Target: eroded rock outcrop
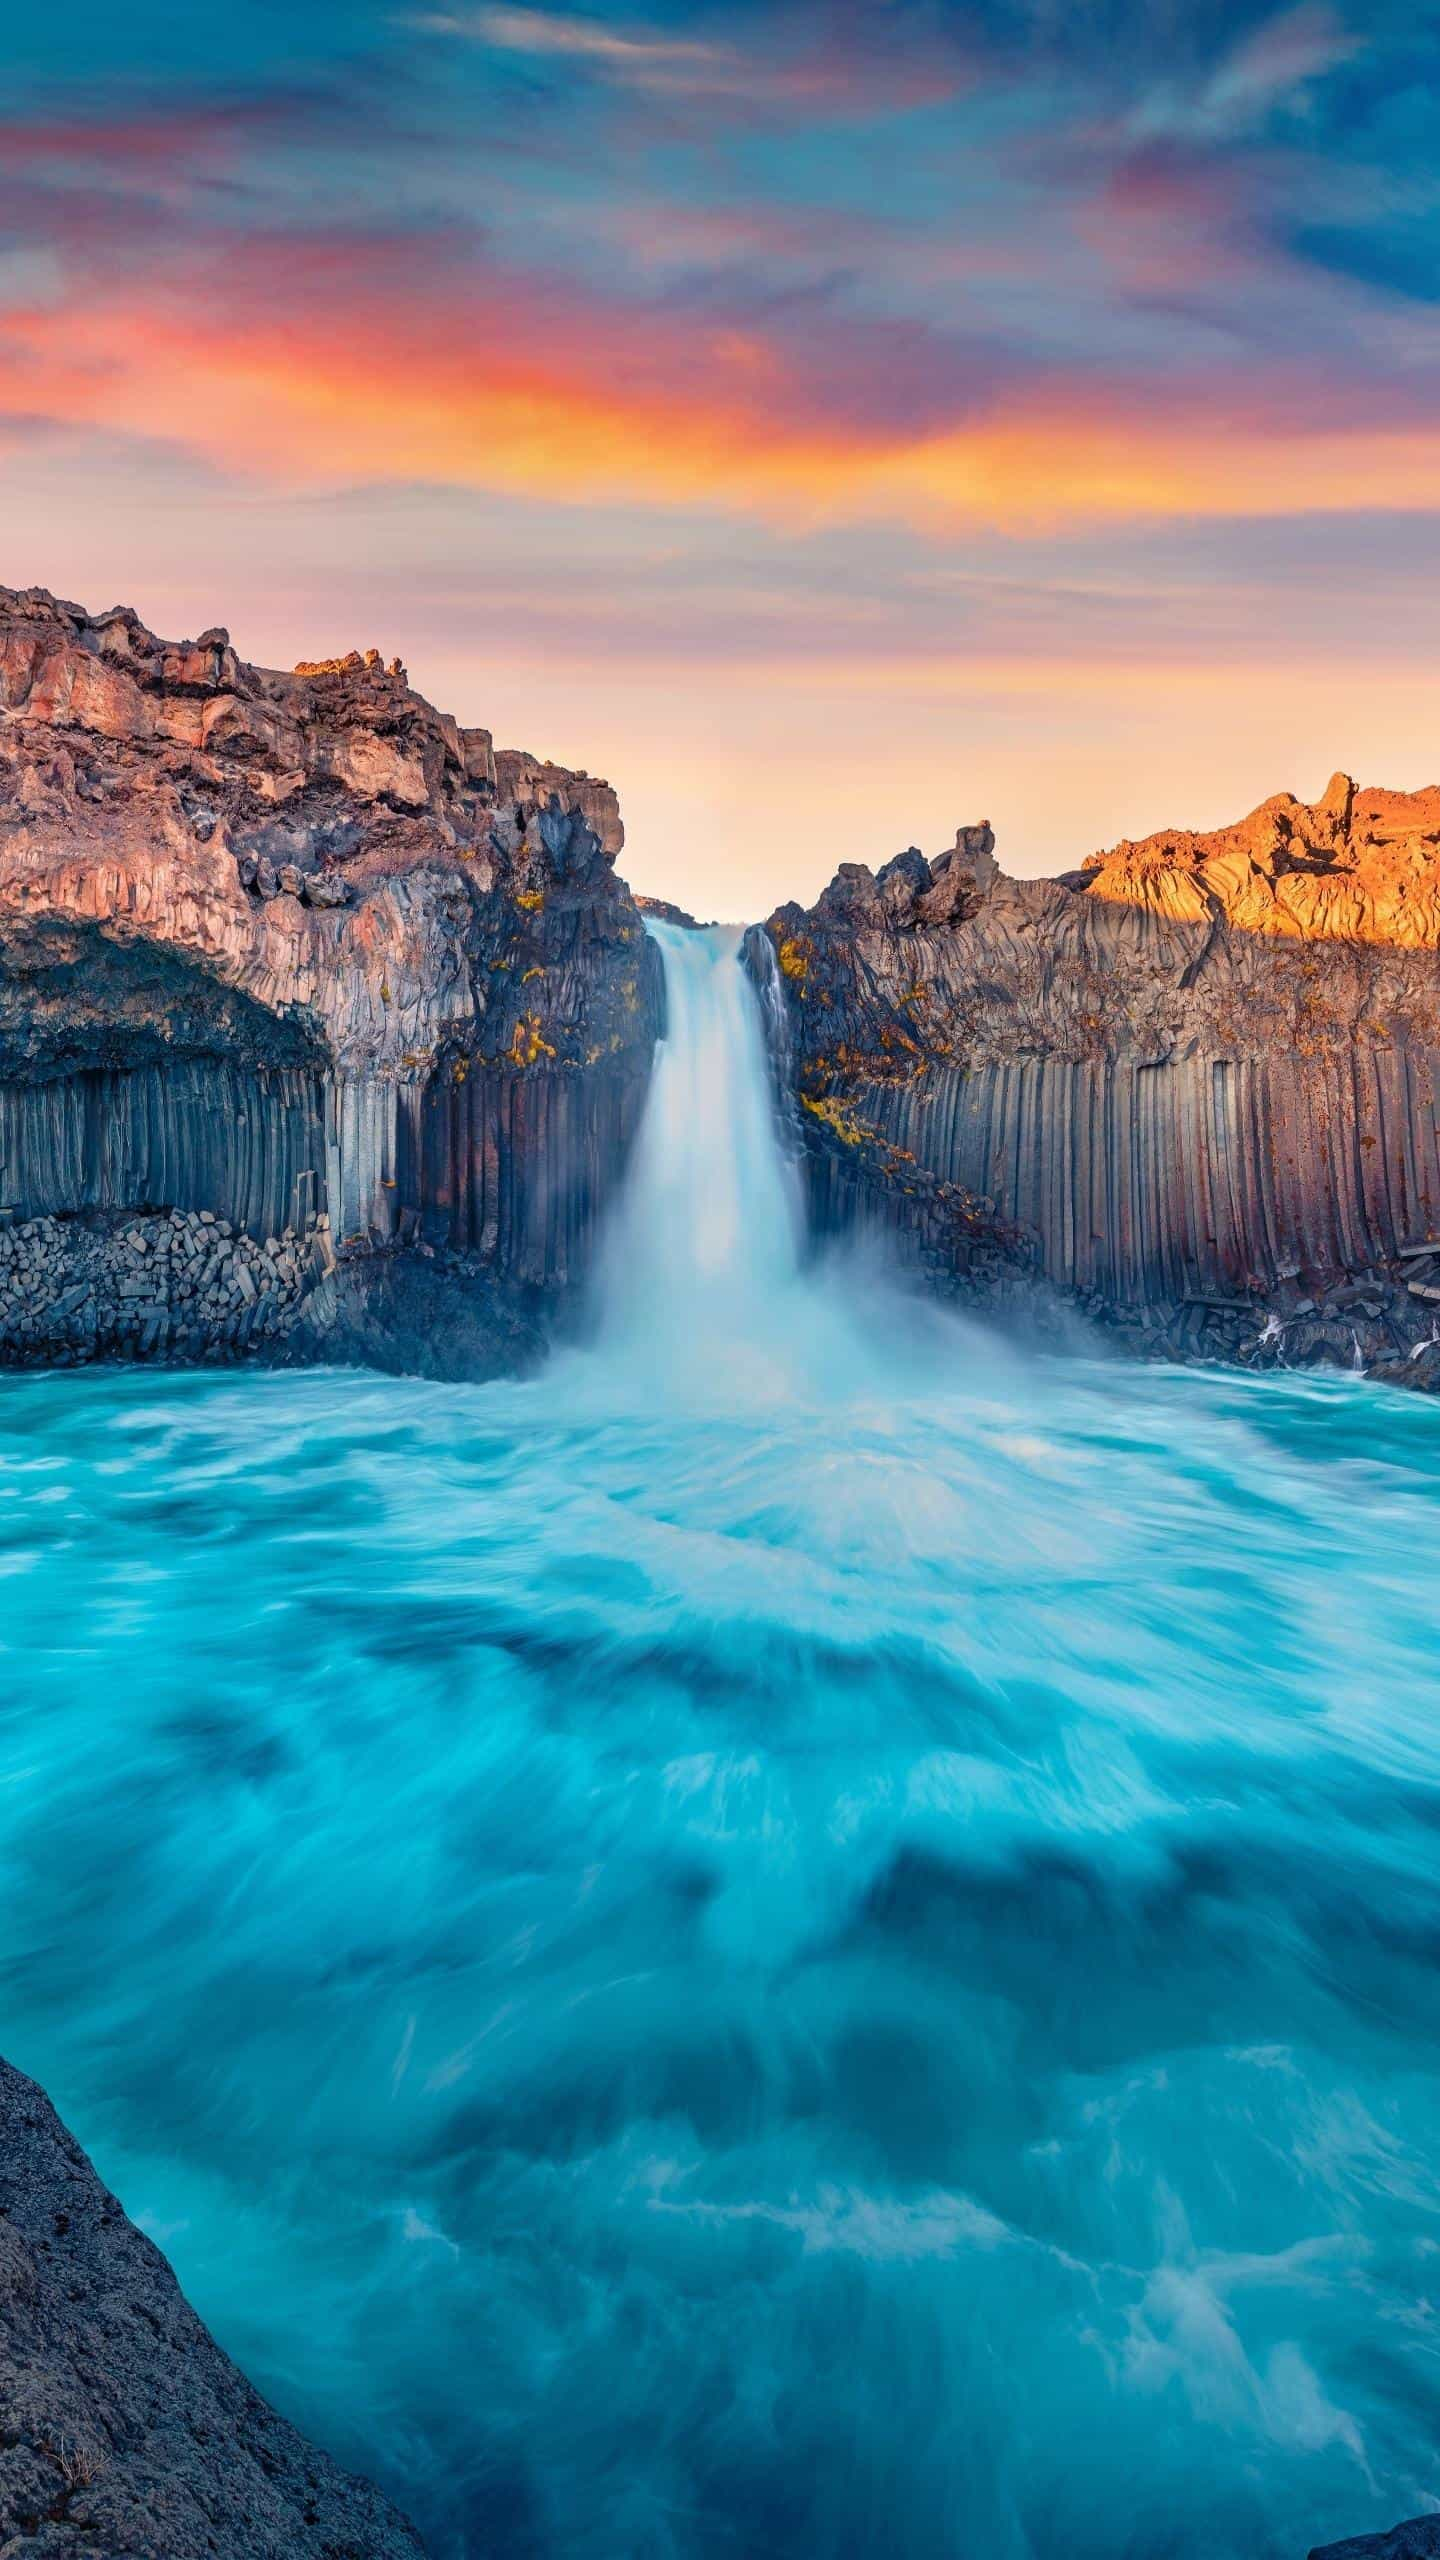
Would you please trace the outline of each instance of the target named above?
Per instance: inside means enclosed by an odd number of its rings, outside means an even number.
[[[1013,1251],[981,1262],[1002,1287],[1027,1270],[1156,1346],[1386,1365],[1416,1383],[1440,1371],[1440,1084],[1440,788],[1409,795],[1356,788],[1340,775],[1313,808],[1281,795],[1233,828],[1126,843],[1057,879],[1013,881],[998,868],[989,824],[967,827],[936,862],[910,848],[878,871],[846,864],[812,909],[780,908],[766,928],[779,970],[815,1214],[821,1225],[878,1225],[916,1238],[937,1268],[964,1271],[967,1258],[947,1247],[937,1200],[1013,1229]]]
[[[223,2354],[185,2301],[163,2256],[128,2220],[38,2086],[0,2061],[0,2549],[48,2560],[319,2560],[424,2560],[419,2536],[376,2489],[340,2470],[270,2407]]]
[[[405,1297],[375,1260],[400,1250],[445,1268],[462,1261],[510,1296],[521,1330],[584,1270],[599,1213],[622,1165],[645,1086],[661,1000],[655,956],[613,863],[624,836],[609,784],[511,751],[435,710],[373,649],[283,673],[245,665],[219,628],[185,644],[160,641],[128,609],[92,616],[41,591],[0,593],[0,1213],[18,1229],[76,1220],[75,1249],[90,1276],[141,1216],[206,1212],[277,1262],[292,1344],[340,1350],[373,1278],[377,1307]],[[50,1300],[57,1321],[9,1329],[0,1288],[0,1356],[63,1357],[134,1346],[126,1299],[77,1288],[78,1272]],[[157,1300],[148,1348],[204,1339],[204,1309]],[[424,1283],[434,1331],[445,1331],[439,1271]],[[52,1228],[41,1241],[62,1278],[67,1238]],[[372,1308],[363,1320],[371,1355],[384,1325]]]

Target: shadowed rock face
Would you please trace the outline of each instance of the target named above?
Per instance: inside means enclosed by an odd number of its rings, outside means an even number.
[[[217,2347],[181,2295],[166,2261],[126,2218],[37,2085],[0,2064],[0,2548],[67,2560],[313,2560],[424,2560],[415,2530],[373,2487],[342,2472],[264,2402]]]
[[[1440,1259],[1413,1250],[1440,1237],[1437,1071],[1440,1067],[1440,793],[1359,792],[1341,775],[1313,809],[1284,795],[1232,829],[1126,843],[1058,880],[1013,881],[997,868],[989,826],[968,827],[934,864],[912,849],[878,872],[845,865],[811,911],[782,907],[766,928],[781,974],[816,1217],[822,1225],[877,1223],[934,1247],[935,1185],[1015,1230],[1012,1271],[1028,1263],[1086,1306],[1171,1349],[1254,1350],[1262,1315],[1276,1318],[1265,1356],[1367,1358],[1422,1378],[1437,1362],[1407,1355],[1439,1327]]]
[[[1312,2550],[1308,2560],[1440,2560],[1440,2516],[1430,2515],[1409,2520],[1388,2532],[1354,2538]]]
[[[41,1218],[86,1220],[82,1261],[93,1282],[117,1233],[150,1212],[211,1212],[233,1236],[305,1248],[306,1275],[262,1334],[335,1357],[366,1294],[353,1266],[404,1249],[453,1271],[456,1315],[468,1309],[461,1263],[526,1296],[523,1330],[583,1273],[601,1206],[621,1170],[645,1087],[661,1001],[656,957],[613,863],[624,837],[610,786],[509,750],[433,709],[372,652],[284,674],[244,665],[219,629],[192,643],[163,643],[126,610],[93,617],[40,591],[0,593],[0,1204],[22,1262],[34,1261],[20,1232]],[[55,1325],[8,1332],[0,1303],[0,1357],[247,1347],[183,1287],[120,1294],[92,1285]],[[41,1260],[63,1273],[67,1236],[51,1233]],[[382,1308],[401,1303],[392,1274],[371,1273]],[[364,1323],[370,1357],[384,1327],[372,1309]]]

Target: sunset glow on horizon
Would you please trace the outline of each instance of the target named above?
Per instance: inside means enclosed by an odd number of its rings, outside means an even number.
[[[371,641],[404,657],[422,690],[509,742],[608,773],[622,793],[635,884],[733,915],[813,892],[837,862],[947,841],[959,820],[990,815],[1011,869],[1062,869],[1116,835],[1226,820],[1275,789],[1318,792],[1335,765],[1402,787],[1432,782],[1440,512],[1439,184],[1426,143],[1440,99],[1440,32],[1399,7],[1217,5],[1055,13],[1028,0],[799,0],[784,7],[307,7],[303,18],[260,4],[217,24],[148,0],[117,22],[84,0],[62,25],[26,24],[0,129],[0,577],[138,609],[176,633],[224,619],[245,654],[273,663]]]

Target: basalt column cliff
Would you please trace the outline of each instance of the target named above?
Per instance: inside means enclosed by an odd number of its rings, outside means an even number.
[[[648,1075],[660,1000],[655,956],[613,863],[624,837],[610,786],[509,751],[436,711],[372,651],[279,674],[242,664],[221,629],[179,646],[159,641],[126,609],[95,616],[40,591],[0,591],[0,1358],[265,1348],[479,1370],[513,1360],[537,1334],[541,1311],[582,1274],[603,1201],[621,1169]]]
[[[1230,830],[1129,842],[1058,879],[1013,881],[997,867],[989,825],[966,828],[936,863],[910,850],[879,871],[845,865],[811,911],[782,907],[767,926],[775,969],[752,936],[751,958],[781,991],[786,1080],[798,1091],[813,1213],[822,1229],[880,1226],[913,1242],[943,1280],[1022,1287],[1036,1274],[1143,1347],[1259,1359],[1362,1361],[1418,1384],[1440,1382],[1440,788],[1413,795],[1356,789],[1340,775],[1315,807],[1282,795]]]

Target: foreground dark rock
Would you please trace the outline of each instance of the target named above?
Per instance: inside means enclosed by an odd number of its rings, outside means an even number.
[[[672,901],[650,895],[635,893],[635,905],[642,915],[669,922],[690,930],[701,929],[699,920],[688,911]]]
[[[989,825],[968,827],[936,862],[910,849],[879,871],[846,864],[812,909],[780,908],[765,930],[783,1003],[786,1077],[797,1094],[814,1220],[822,1230],[876,1227],[912,1246],[945,1284],[1023,1297],[1041,1282],[1142,1349],[1264,1362],[1362,1364],[1407,1384],[1440,1382],[1440,793],[1359,792],[1340,775],[1315,807],[1276,798],[1233,829],[1126,844],[1057,879],[1012,881],[999,868]]]
[[[1430,2515],[1409,2520],[1388,2532],[1356,2538],[1312,2549],[1307,2560],[1440,2560],[1440,2515]]]
[[[36,2085],[0,2061],[0,2550],[21,2560],[277,2560],[424,2560],[418,2534],[375,2488],[342,2472],[262,2400],[215,2344],[184,2300],[164,2258],[125,2216]]]
[[[599,1215],[621,1170],[646,1085],[661,1001],[657,958],[613,865],[624,835],[609,785],[509,750],[435,710],[373,652],[280,673],[245,665],[219,629],[192,643],[162,643],[128,610],[92,616],[41,591],[0,591],[0,1223],[0,1359],[64,1361],[106,1354],[360,1356],[416,1365],[394,1261],[423,1263],[430,1366],[510,1367],[584,1274]]]

